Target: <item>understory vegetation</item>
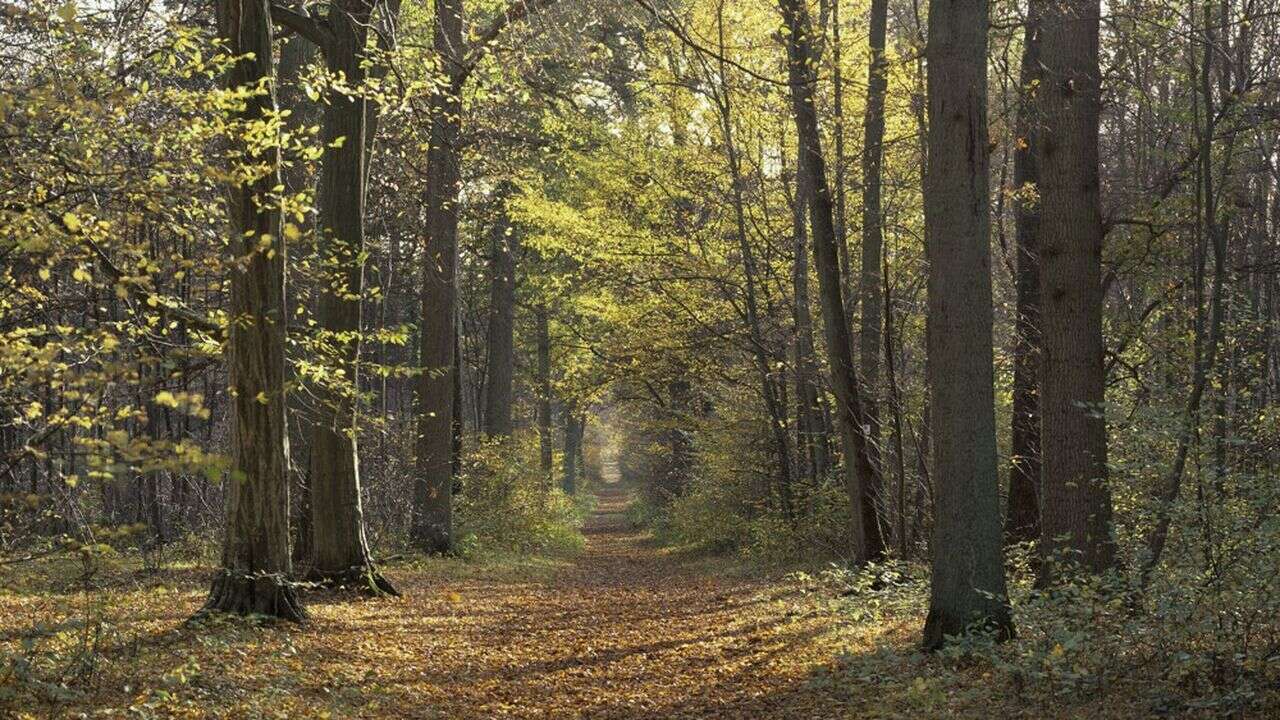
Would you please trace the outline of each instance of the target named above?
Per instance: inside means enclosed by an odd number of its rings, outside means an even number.
[[[0,717],[775,718],[902,717],[1278,717],[1280,706],[1280,0],[0,0]]]

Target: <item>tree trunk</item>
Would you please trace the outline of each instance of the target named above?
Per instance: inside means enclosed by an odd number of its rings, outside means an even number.
[[[583,428],[583,422],[580,415],[566,408],[565,415],[564,442],[564,462],[561,486],[566,495],[572,496],[576,493],[579,471],[577,463],[582,442]]]
[[[798,441],[808,456],[809,479],[816,484],[825,481],[829,464],[829,449],[825,421],[819,399],[820,388],[816,361],[809,293],[808,239],[805,214],[808,206],[808,192],[803,183],[801,174],[797,172],[795,192],[792,207],[792,224],[794,240],[794,253],[792,282],[793,294],[794,355]]]
[[[936,496],[930,606],[923,633],[923,647],[931,650],[941,647],[949,636],[961,634],[978,625],[1003,638],[1012,636],[1012,619],[1006,595],[1001,534],[995,422],[989,217],[986,49],[989,11],[984,0],[930,0],[928,45],[929,69],[927,85],[929,153],[924,198],[928,276],[928,357]]]
[[[419,365],[423,368],[417,395],[416,481],[415,486],[413,535],[416,545],[429,552],[445,552],[452,549],[453,434],[455,365],[457,235],[460,188],[460,153],[462,61],[462,0],[434,0],[435,22],[434,47],[447,81],[433,90],[430,100],[430,134],[428,142],[428,178],[426,198],[427,245],[422,279]]]
[[[312,410],[307,401],[309,392],[290,392],[288,396],[288,410],[291,480],[294,495],[293,534],[293,564],[300,570],[311,563],[310,484],[308,476],[310,465],[309,443],[312,432]],[[285,122],[288,132],[300,132],[316,121],[315,105],[309,102],[301,85],[302,74],[315,55],[316,45],[299,35],[293,35],[282,45],[278,68],[280,108],[291,112]],[[306,163],[297,162],[282,171],[286,192],[295,195],[312,190],[314,179]],[[287,302],[291,308],[301,302],[306,293],[299,292],[299,282],[289,282]],[[295,363],[289,363],[286,368],[292,384],[300,382]]]
[[[366,592],[398,594],[375,568],[368,548],[363,517],[358,446],[358,403],[356,399],[360,386],[360,342],[365,252],[364,231],[367,115],[365,99],[331,91],[325,105],[323,139],[325,144],[318,197],[319,213],[318,246],[320,281],[317,321],[323,351],[333,354],[328,363],[341,374],[315,384],[318,420],[311,425],[309,472],[312,554],[309,579],[334,586],[352,586]],[[326,19],[330,39],[322,49],[331,74],[344,76],[349,87],[360,89],[365,80],[365,50],[373,6],[368,0],[343,0]]]
[[[231,265],[231,322],[229,326],[229,383],[232,390],[231,437],[232,470],[226,485],[227,521],[221,567],[202,611],[265,615],[300,622],[307,616],[288,579],[292,571],[289,543],[289,486],[284,351],[288,316],[285,305],[285,248],[279,208],[263,204],[282,182],[279,147],[261,149],[244,148],[239,164],[261,169],[252,180],[229,187],[230,243],[237,258]],[[272,24],[267,0],[224,0],[217,5],[219,26],[230,53],[240,58],[228,71],[227,84],[232,88],[257,86],[265,81],[268,92],[247,97],[238,119],[259,129],[276,110]]]
[[[1040,76],[1040,38],[1039,19],[1041,0],[1032,0],[1028,7],[1018,89],[1020,96],[1015,132],[1014,173],[1016,252],[1016,311],[1011,436],[1011,454],[1005,535],[1009,541],[1028,541],[1039,537],[1040,431],[1038,373],[1041,352],[1039,256],[1039,204],[1036,195],[1039,179],[1035,156],[1039,133],[1033,91]]]
[[[844,452],[846,486],[851,506],[851,548],[853,562],[860,564],[883,556],[884,546],[875,506],[868,499],[879,495],[880,473],[870,454],[869,443],[862,421],[863,411],[852,351],[852,343],[843,303],[837,238],[834,226],[831,193],[828,185],[814,100],[815,80],[809,18],[803,0],[778,0],[787,31],[785,35],[793,116],[801,149],[799,165],[810,192],[810,216],[832,387],[837,401],[838,420]]]
[[[1226,258],[1228,232],[1218,215],[1212,152],[1212,144],[1217,131],[1211,79],[1213,56],[1219,52],[1210,14],[1211,5],[1206,1],[1202,20],[1204,24],[1204,45],[1199,78],[1199,104],[1196,129],[1199,141],[1198,193],[1200,215],[1197,219],[1197,248],[1193,270],[1195,294],[1195,324],[1193,339],[1193,375],[1172,464],[1157,491],[1156,523],[1147,539],[1148,556],[1141,570],[1141,584],[1146,585],[1161,559],[1172,523],[1172,506],[1178,499],[1191,445],[1198,432],[1202,400],[1217,362],[1225,313],[1224,292],[1227,277]],[[1206,318],[1204,295],[1206,255],[1202,247],[1206,238],[1213,248],[1213,273]],[[1230,137],[1225,144],[1229,149],[1235,142]]]
[[[491,229],[491,251],[490,274],[491,292],[489,318],[487,333],[487,361],[484,424],[484,433],[492,437],[509,436],[512,431],[512,392],[514,369],[514,321],[516,297],[516,266],[517,238],[506,214],[507,191],[499,191],[498,203],[502,206]]]
[[[859,347],[861,377],[866,391],[863,418],[871,440],[870,449],[878,465],[882,435],[877,396],[880,370],[879,359],[881,349],[881,313],[883,233],[882,202],[881,198],[883,143],[885,128],[884,108],[887,89],[887,63],[885,51],[888,0],[871,0],[869,26],[870,60],[864,120],[864,147],[862,157],[862,258],[859,289],[861,310]],[[873,503],[879,498],[868,498]]]
[[[536,310],[537,378],[537,401],[536,408],[540,450],[540,464],[544,478],[550,481],[553,469],[551,385],[549,319],[546,307],[540,307]]]
[[[1099,0],[1064,0],[1045,3],[1041,23],[1041,65],[1043,78],[1037,90],[1040,133],[1035,151],[1040,175],[1040,227],[1043,352],[1041,362],[1042,475],[1041,556],[1040,583],[1052,582],[1054,561],[1078,564],[1087,571],[1100,572],[1114,565],[1116,552],[1111,533],[1111,500],[1107,482],[1107,441],[1104,409],[1101,262],[1103,232],[1099,193],[1099,143],[1100,78],[1098,60]]]

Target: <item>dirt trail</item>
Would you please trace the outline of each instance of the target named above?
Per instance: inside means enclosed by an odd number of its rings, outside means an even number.
[[[426,612],[418,618],[402,618],[410,627],[364,627],[364,632],[404,634],[406,661],[392,677],[378,677],[383,692],[407,693],[395,710],[417,717],[480,718],[805,718],[841,716],[837,701],[808,682],[815,664],[830,661],[831,648],[819,639],[829,631],[826,620],[793,616],[787,603],[772,599],[781,590],[756,580],[713,576],[705,567],[694,568],[652,547],[624,518],[629,495],[610,466],[593,515],[586,525],[587,546],[573,564],[544,580],[526,582],[478,582],[405,588]],[[350,657],[351,664],[378,663],[378,658]]]

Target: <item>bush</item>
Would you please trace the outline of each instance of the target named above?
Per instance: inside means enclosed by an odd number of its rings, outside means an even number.
[[[462,491],[455,496],[456,528],[459,554],[469,556],[491,552],[539,552],[565,554],[579,551],[585,543],[580,529],[587,509],[584,503],[567,496],[541,471],[536,435],[518,434],[502,441],[478,441],[469,445],[474,449],[465,457],[460,478]]]

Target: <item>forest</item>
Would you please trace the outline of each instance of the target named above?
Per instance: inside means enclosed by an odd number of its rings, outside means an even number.
[[[1280,0],[0,0],[0,718],[1165,718],[1280,718]]]

